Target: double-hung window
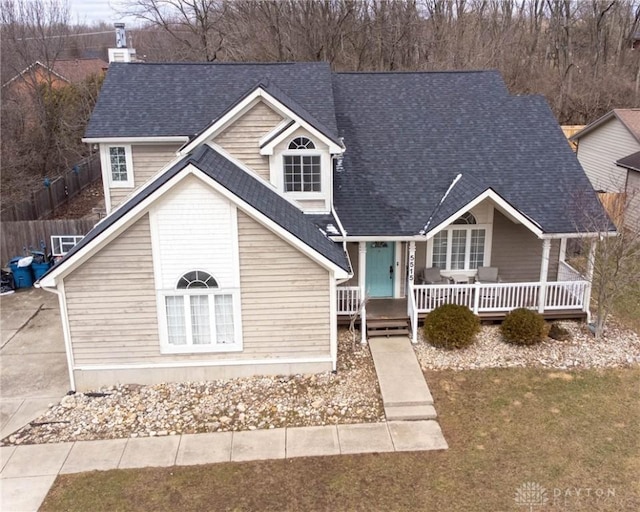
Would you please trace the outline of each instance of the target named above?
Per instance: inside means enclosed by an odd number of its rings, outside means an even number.
[[[241,344],[239,339],[235,311],[237,293],[233,290],[223,290],[209,273],[199,270],[195,270],[185,274],[180,278],[174,291],[164,293],[164,303],[166,323],[166,352],[228,351],[241,350]]]
[[[105,159],[103,165],[107,165],[107,170],[109,177],[110,186],[115,188],[120,187],[134,187],[132,164],[131,146],[108,146],[105,151]]]
[[[485,264],[485,244],[487,236],[486,229],[476,225],[476,219],[470,212],[459,218],[449,227],[442,230],[433,237],[432,248],[432,265],[443,270],[474,270]]]
[[[297,137],[290,142],[287,153],[283,156],[283,168],[284,188],[285,192],[321,192],[322,188],[321,179],[321,156],[316,151],[315,143],[306,137]]]

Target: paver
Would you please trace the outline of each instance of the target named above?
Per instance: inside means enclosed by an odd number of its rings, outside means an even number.
[[[38,510],[45,498],[57,475],[46,475],[44,476],[37,476],[3,479],[0,483],[1,487],[0,498],[0,510],[10,512],[34,512]]]
[[[5,466],[0,474],[0,478],[7,478],[37,476],[50,475],[57,475],[60,470],[70,451],[73,444],[72,442],[62,443],[18,446]]]
[[[385,423],[374,423],[370,424],[337,425],[341,454],[347,454],[382,452],[386,452],[393,451],[394,449],[389,432]]]
[[[113,439],[111,440],[81,441],[75,442],[60,472],[62,474],[75,473],[96,470],[105,470],[116,469],[121,459],[128,439]]]
[[[285,428],[277,429],[233,432],[231,461],[237,461],[276,459],[280,459],[285,457]]]
[[[130,438],[128,441],[118,467],[123,468],[158,467],[174,466],[180,440],[180,436],[166,436],[164,437]]]
[[[337,430],[336,426],[311,426],[307,427],[300,427],[288,428],[286,434],[286,458],[296,457],[313,456],[336,455],[340,454],[340,449]]]
[[[413,451],[432,450],[447,449],[448,447],[438,423],[432,420],[424,421],[394,421],[388,422],[388,426],[393,442],[396,451]]]
[[[218,433],[196,434],[186,434],[182,436],[176,459],[176,465],[190,465],[226,462],[231,461],[232,436],[232,432],[216,432]]]

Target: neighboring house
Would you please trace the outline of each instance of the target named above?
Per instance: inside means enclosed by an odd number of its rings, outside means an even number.
[[[588,311],[591,265],[585,279],[564,261],[566,240],[587,235],[581,220],[605,213],[545,101],[539,97],[510,96],[498,72],[368,73],[333,73],[327,63],[231,64],[206,63],[178,64],[111,63],[84,140],[100,147],[107,215],[38,285],[59,294],[72,385],[79,390],[117,382],[151,382],[210,379],[245,375],[306,373],[337,369],[337,322],[359,312],[364,342],[368,326],[386,318],[408,323],[415,342],[418,320],[443,302],[458,302],[489,318],[499,318],[516,307],[532,307],[549,317],[585,317]],[[422,284],[417,277],[433,266],[451,280],[440,284]],[[473,282],[479,267],[497,267],[501,283]]]
[[[640,233],[640,152],[637,152],[617,161],[616,164],[627,172],[626,177],[624,199],[625,206],[624,217],[624,225],[636,233]]]
[[[615,109],[585,127],[570,138],[572,142],[577,143],[577,157],[584,170],[596,191],[608,193],[622,193],[626,183],[626,171],[616,165],[616,161],[640,150],[640,109]]]
[[[30,87],[35,83],[51,83],[53,88],[75,83],[79,83],[94,75],[102,75],[106,73],[108,65],[105,61],[99,58],[87,58],[83,59],[56,59],[52,65],[48,66],[38,61],[33,63],[18,74],[6,82],[2,87],[7,87],[18,91],[25,87]]]

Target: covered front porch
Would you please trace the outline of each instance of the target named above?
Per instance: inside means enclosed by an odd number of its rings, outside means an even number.
[[[362,325],[363,342],[366,342],[368,322],[397,321],[405,319],[412,341],[416,342],[418,324],[426,314],[445,303],[464,305],[483,319],[498,320],[516,308],[530,308],[549,318],[588,318],[595,242],[591,246],[588,268],[584,276],[565,261],[568,236],[538,236],[499,209],[488,205],[488,214],[481,206],[475,209],[475,216],[469,224],[454,223],[438,235],[430,238],[347,242],[347,248],[354,271],[354,278],[337,287],[337,305],[338,319],[348,320],[356,316]],[[493,283],[479,279],[478,268],[493,268],[499,276]],[[439,277],[438,282],[423,282],[424,268]]]

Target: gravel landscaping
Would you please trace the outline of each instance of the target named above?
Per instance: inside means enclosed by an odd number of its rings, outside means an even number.
[[[356,350],[352,350],[349,333],[342,329],[339,333],[338,372],[304,376],[243,378],[226,381],[194,382],[148,386],[124,385],[100,389],[94,394],[78,394],[65,396],[59,404],[52,404],[44,415],[2,441],[1,445],[13,445],[85,440],[172,435],[193,433],[264,429],[289,426],[301,426],[384,421],[384,414],[375,371],[368,347],[357,345]]]
[[[463,350],[447,350],[433,347],[425,341],[422,329],[418,330],[419,343],[414,347],[422,369],[441,370],[449,369],[460,370],[483,368],[533,367],[556,369],[573,369],[619,367],[640,364],[640,337],[635,332],[612,323],[602,340],[597,342],[584,323],[567,321],[558,323],[570,332],[572,338],[568,341],[559,341],[548,338],[540,344],[532,346],[515,346],[502,341],[498,325],[483,325],[473,345]]]

